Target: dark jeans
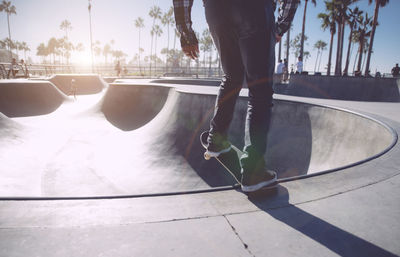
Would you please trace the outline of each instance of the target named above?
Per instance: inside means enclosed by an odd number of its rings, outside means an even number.
[[[210,137],[227,137],[227,132],[232,119],[236,101],[243,84],[247,83],[249,90],[249,97],[245,130],[245,154],[241,161],[242,167],[242,172],[251,172],[264,168],[264,155],[266,151],[267,135],[270,121],[273,91],[272,87],[275,57],[274,16],[272,5],[272,0],[203,0],[204,4],[207,22],[213,39],[220,56],[224,74],[216,101],[215,112],[210,125]]]

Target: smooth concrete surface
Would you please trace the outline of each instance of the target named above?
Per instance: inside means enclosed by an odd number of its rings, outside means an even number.
[[[283,182],[279,186],[277,191],[256,199],[250,199],[240,192],[235,190],[156,197],[143,197],[139,198],[55,201],[0,201],[0,256],[193,256],[396,256],[400,255],[400,200],[400,157],[400,148],[397,142],[389,151],[366,162],[330,173],[305,179]],[[375,103],[340,101],[280,96],[276,95],[277,101],[298,101],[304,104],[326,104],[359,112],[383,122],[392,128],[396,133],[400,133],[400,105],[396,103]],[[1,125],[6,124],[10,131],[27,136],[23,129],[29,121],[36,126],[45,121],[57,120],[61,108],[52,114],[44,116],[41,120],[37,117],[13,118],[2,117]],[[93,116],[99,115],[98,110],[101,105],[96,99],[91,99],[94,107],[87,109],[77,101],[74,110],[66,108],[68,116],[87,120],[89,112]],[[181,91],[193,91],[186,88]],[[98,119],[93,117],[95,125]],[[92,123],[85,120],[87,126]],[[77,121],[77,126],[84,124]],[[114,132],[115,127],[109,123]]]
[[[12,120],[23,127],[12,133],[3,130],[0,149],[0,160],[2,164],[0,171],[1,180],[0,197],[88,197],[157,194],[198,190],[211,190],[226,186],[233,186],[235,182],[218,163],[205,161],[202,155],[203,150],[199,142],[199,134],[208,128],[215,100],[216,88],[173,87],[149,84],[115,83],[110,86],[103,96],[99,95],[98,103],[91,105],[83,99],[66,105],[50,115],[20,118]],[[366,161],[381,154],[390,149],[396,139],[395,133],[388,127],[372,119],[342,110],[280,99],[274,102],[273,114],[265,158],[269,169],[276,170],[281,181],[295,177],[312,175],[322,172],[337,170]],[[243,147],[244,123],[248,101],[243,95],[238,101],[230,133],[230,140],[239,147]],[[81,104],[82,108],[75,113],[69,110]],[[2,123],[8,123],[6,117]]]

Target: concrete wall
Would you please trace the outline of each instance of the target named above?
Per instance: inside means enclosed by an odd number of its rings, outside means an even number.
[[[323,76],[292,74],[288,84],[281,84],[279,76],[274,74],[274,89],[275,93],[280,94],[307,97],[342,100],[365,101],[392,102],[400,102],[400,79],[388,78],[371,78]],[[150,82],[157,83],[180,84],[206,86],[219,86],[220,81],[213,79],[208,80],[200,79],[158,79]]]
[[[320,76],[308,75],[292,74],[290,78],[289,84],[275,84],[274,89],[276,93],[281,94],[297,96],[318,98],[331,99],[362,101],[395,102],[400,102],[400,95],[399,91],[400,85],[400,80],[392,78],[370,78],[350,77]]]

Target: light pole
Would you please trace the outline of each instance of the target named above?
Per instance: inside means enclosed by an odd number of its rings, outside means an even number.
[[[92,73],[94,73],[94,69],[93,54],[93,45],[92,32],[91,15],[91,1],[93,0],[88,0],[89,4],[88,6],[89,16],[90,33],[90,43],[91,55],[91,59]]]

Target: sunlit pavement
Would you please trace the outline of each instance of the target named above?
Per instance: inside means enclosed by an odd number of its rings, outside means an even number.
[[[276,192],[252,200],[239,191],[233,189],[195,193],[140,196],[123,177],[113,183],[124,186],[116,188],[112,199],[101,199],[102,191],[111,188],[89,185],[95,180],[87,174],[83,186],[74,187],[72,192],[59,182],[72,183],[74,169],[92,165],[78,163],[82,160],[98,161],[111,155],[103,149],[92,159],[84,146],[85,142],[96,143],[96,138],[111,136],[110,142],[101,140],[95,147],[124,145],[126,156],[114,156],[120,163],[112,164],[122,169],[132,164],[126,161],[131,150],[125,143],[127,132],[119,130],[99,117],[96,107],[102,96],[98,95],[80,96],[65,103],[53,114],[37,117],[12,118],[23,128],[9,131],[15,132],[15,139],[25,142],[25,146],[38,146],[36,141],[45,135],[55,140],[46,141],[39,152],[44,155],[41,160],[63,167],[51,169],[65,171],[61,180],[51,177],[52,184],[41,187],[39,181],[36,188],[31,188],[27,196],[75,196],[96,195],[99,199],[30,200],[26,197],[30,179],[35,180],[34,176],[24,178],[27,184],[20,184],[21,199],[11,197],[0,201],[0,256],[318,256],[400,256],[400,167],[400,147],[398,142],[383,155],[363,163],[323,175],[280,183]],[[275,99],[333,106],[361,113],[386,124],[396,133],[400,133],[400,103],[359,102],[292,97],[277,95]],[[182,190],[189,188],[201,189],[207,186],[207,180],[193,180],[190,176],[179,181],[184,184],[190,181],[190,185],[180,185]],[[9,150],[13,157],[5,158],[2,150],[3,160],[15,160],[19,150],[23,153],[35,152],[18,147],[17,143],[14,149]],[[34,167],[43,168],[42,163],[27,164],[21,157],[21,164],[8,164],[2,167]],[[112,167],[104,160],[104,165],[97,167],[101,173],[94,173],[101,180]],[[82,153],[70,153],[71,148],[60,147],[64,142],[75,143]],[[55,156],[85,156],[89,158],[73,160],[63,159],[47,161]],[[177,159],[163,165],[191,169]],[[80,121],[66,126],[56,113],[61,113],[71,121]],[[32,135],[23,132],[26,127],[47,127],[45,131],[29,130]],[[85,123],[88,127],[86,135],[75,135]],[[60,155],[54,155],[49,148],[67,150]],[[147,192],[157,192],[149,179]],[[65,142],[57,141],[60,131],[66,135]],[[117,197],[127,192],[136,196]],[[135,132],[134,140],[140,138],[140,132]],[[7,183],[3,181],[2,197]],[[30,174],[24,170],[21,176]],[[97,125],[100,129],[88,128]],[[155,171],[150,177],[158,176]],[[141,166],[150,160],[143,160]],[[26,136],[30,141],[22,141]],[[163,176],[167,183],[169,177]],[[88,120],[81,117],[93,117]],[[58,131],[54,135],[49,131]]]

